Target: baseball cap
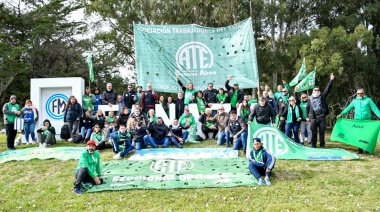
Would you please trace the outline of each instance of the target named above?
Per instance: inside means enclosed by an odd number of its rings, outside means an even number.
[[[189,110],[189,106],[187,105],[185,105],[184,110]]]
[[[96,145],[95,141],[91,140],[90,139],[87,143],[87,145],[91,145],[96,146]]]
[[[11,95],[10,100],[13,98],[17,99],[18,98],[14,95]]]
[[[234,85],[239,85],[239,83],[238,82],[234,82]]]
[[[253,142],[257,142],[261,143],[261,139],[259,138],[253,138]]]

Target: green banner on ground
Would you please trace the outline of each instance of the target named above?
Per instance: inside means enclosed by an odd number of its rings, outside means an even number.
[[[234,25],[220,28],[210,28],[192,24],[190,25],[154,25],[134,24],[134,32],[136,63],[136,67],[138,78],[138,84],[144,86],[152,79],[153,90],[168,92],[178,92],[180,89],[175,80],[176,73],[183,83],[192,82],[194,83],[195,90],[205,90],[210,82],[214,82],[214,88],[225,87],[224,84],[228,76],[234,75],[234,79],[229,86],[233,86],[233,83],[238,82],[240,88],[249,88],[258,87],[258,70],[255,45],[251,19],[250,18]]]
[[[10,161],[16,161],[16,160],[20,161],[25,160],[23,161],[34,159],[51,159],[68,160],[73,159],[78,160],[85,147],[67,147],[45,148],[41,148],[36,147],[32,148],[28,148],[9,151],[4,152],[0,154],[0,163],[4,163]]]
[[[301,145],[296,143],[285,135],[279,129],[275,127],[257,124],[252,122],[249,126],[249,130],[247,146],[247,152],[253,149],[253,143],[252,139],[257,137],[261,139],[265,148],[274,154],[277,159],[286,159],[309,160],[350,160],[360,158],[355,154],[351,153],[345,150],[336,148],[332,149],[328,149],[312,148]]]
[[[163,189],[186,188],[217,187],[252,186],[257,186],[257,181],[250,173],[248,167],[248,160],[243,158],[230,158],[226,159],[161,159],[155,160],[133,161],[126,160],[106,162],[102,164],[101,168],[103,175],[104,184],[92,186],[88,188],[87,192],[92,192],[108,190],[143,189]]]
[[[380,121],[370,120],[353,120],[349,119],[339,118],[334,126],[331,136],[331,141],[339,141],[362,149],[372,154],[376,146],[378,141],[380,141]]]

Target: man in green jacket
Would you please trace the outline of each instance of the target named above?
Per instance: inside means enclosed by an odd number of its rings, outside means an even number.
[[[357,94],[356,98],[352,101],[350,105],[343,110],[337,117],[338,118],[348,113],[353,109],[354,109],[354,119],[357,120],[370,120],[371,118],[371,109],[376,115],[376,116],[380,118],[380,111],[377,107],[376,105],[371,98],[367,97],[364,93],[364,89],[358,89],[356,94]],[[359,154],[363,154],[363,149],[358,148],[358,152]]]
[[[85,151],[83,151],[80,157],[77,168],[74,172],[76,179],[74,186],[73,192],[77,194],[81,194],[84,192],[81,188],[81,183],[90,183],[94,185],[98,185],[103,183],[103,179],[99,177],[101,176],[100,164],[100,153],[97,151],[95,151],[96,147],[96,142],[91,140],[87,142],[87,147]]]

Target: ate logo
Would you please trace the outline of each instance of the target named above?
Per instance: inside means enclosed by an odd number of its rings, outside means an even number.
[[[64,118],[65,109],[68,101],[68,97],[66,95],[62,94],[52,94],[54,95],[50,96],[46,102],[45,108],[46,108],[47,113],[51,118],[56,120],[60,120]]]
[[[269,127],[263,127],[259,129],[254,133],[253,138],[260,138],[263,143],[264,147],[275,155],[275,156],[282,155],[286,154],[288,152],[289,148],[284,139],[276,130]]]
[[[152,161],[150,168],[153,171],[157,173],[179,173],[188,171],[193,169],[194,165],[193,163],[189,161],[179,160],[172,160],[165,159],[161,160],[156,160]]]
[[[177,66],[181,71],[181,69],[192,70],[198,70],[202,69],[211,68],[213,64],[214,57],[210,49],[204,44],[200,42],[196,42],[192,41],[194,42],[189,42],[184,44],[177,50],[176,55],[176,60]]]

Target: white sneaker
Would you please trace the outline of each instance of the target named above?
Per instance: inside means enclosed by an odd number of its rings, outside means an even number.
[[[71,142],[73,141],[73,138],[70,138],[66,141]]]
[[[121,158],[120,153],[117,154],[112,157],[117,160],[120,160]]]
[[[37,144],[37,142],[36,141],[32,141],[31,144]]]
[[[14,145],[15,146],[17,146],[21,144],[21,137],[20,136],[15,140]]]
[[[27,141],[26,145],[32,144],[28,142]]]
[[[42,148],[47,148],[47,144],[45,143],[43,143],[42,146]]]
[[[304,142],[308,142],[308,138],[306,138],[308,137],[304,138]]]
[[[42,148],[43,146],[43,144],[41,143],[39,143],[39,147]]]

